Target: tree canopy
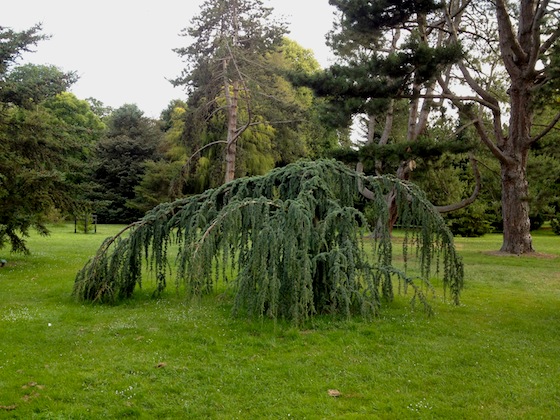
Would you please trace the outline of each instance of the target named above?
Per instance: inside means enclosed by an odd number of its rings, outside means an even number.
[[[78,79],[74,72],[66,73],[54,66],[50,66],[26,64],[16,67],[7,74],[3,82],[3,87],[0,93],[0,101],[23,107],[28,107],[35,106],[45,100],[68,90]]]

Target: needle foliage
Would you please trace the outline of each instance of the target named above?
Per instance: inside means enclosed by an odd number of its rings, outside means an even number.
[[[194,296],[214,291],[221,282],[226,282],[234,292],[233,313],[289,319],[299,323],[314,315],[328,313],[372,317],[378,313],[383,300],[393,299],[393,281],[413,290],[413,300],[418,300],[429,310],[425,292],[430,289],[429,278],[435,273],[441,274],[444,289],[457,304],[463,281],[463,266],[454,248],[452,235],[439,215],[420,190],[412,184],[389,177],[366,177],[333,160],[294,163],[263,176],[239,179],[198,195],[159,205],[140,220],[104,242],[96,254],[77,275],[73,293],[79,300],[113,302],[131,297],[136,286],[142,286],[142,269],[146,266],[156,274],[155,294],[164,291],[170,276],[175,277],[177,287],[183,287]],[[366,186],[377,197],[368,204],[379,218],[388,218],[386,194],[393,189],[397,198],[400,224],[406,232],[403,248],[405,259],[404,269],[397,269],[393,263],[392,243],[389,231],[377,228],[373,237],[360,209],[365,204],[357,189]],[[179,250],[172,260],[168,252],[172,244]],[[415,261],[414,276],[409,273],[413,265],[409,261]]]

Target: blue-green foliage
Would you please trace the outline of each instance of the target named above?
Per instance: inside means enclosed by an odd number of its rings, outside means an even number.
[[[458,303],[463,281],[463,266],[454,249],[452,235],[438,213],[415,186],[390,177],[366,177],[331,159],[311,162],[301,162],[277,169],[264,176],[239,179],[201,194],[158,206],[138,222],[125,229],[130,234],[109,238],[94,257],[76,276],[74,295],[83,300],[109,302],[130,297],[142,278],[142,263],[145,258],[156,273],[158,293],[165,288],[169,273],[168,247],[172,244],[180,245],[175,259],[177,283],[193,295],[212,292],[218,281],[234,274],[230,282],[235,294],[233,312],[287,319],[300,322],[316,314],[337,313],[345,315],[360,314],[370,318],[378,313],[382,298],[392,299],[394,278],[414,289],[414,295],[430,310],[421,288],[433,271],[441,271],[445,289],[450,291],[453,302]],[[377,198],[371,207],[379,219],[386,220],[388,215],[386,193],[394,191],[398,205],[400,223],[407,231],[404,243],[405,259],[410,254],[409,249],[415,247],[421,281],[420,286],[404,271],[392,265],[392,245],[389,230],[377,229],[374,239],[368,236],[368,223],[355,206],[362,198],[358,192],[358,184],[366,186]],[[365,246],[364,240],[373,241],[372,246]]]

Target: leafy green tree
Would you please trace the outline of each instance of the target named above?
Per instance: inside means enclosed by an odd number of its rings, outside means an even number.
[[[97,144],[95,154],[96,163],[94,167],[93,179],[97,184],[94,192],[90,198],[97,204],[95,210],[101,222],[106,223],[128,223],[142,216],[143,212],[130,203],[135,197],[135,189],[140,183],[145,170],[145,162],[157,158],[157,148],[162,134],[156,122],[148,118],[144,117],[143,113],[136,105],[126,104],[114,111],[108,119],[107,124],[107,133]]]
[[[162,111],[160,115],[160,119],[162,126],[162,130],[165,132],[175,127],[175,122],[177,119],[176,110],[180,109],[186,112],[187,104],[183,100],[175,99],[171,100],[167,107]],[[180,113],[184,118],[183,112]]]
[[[74,72],[65,73],[56,67],[42,65],[26,64],[15,68],[8,73],[3,82],[3,88],[0,92],[0,101],[6,103],[11,103],[15,105],[28,108],[36,105],[49,98],[55,97],[56,95],[66,91],[79,79]]]
[[[79,99],[72,93],[67,92],[62,92],[45,100],[44,105],[51,113],[67,125],[67,130],[72,132],[73,137],[82,143],[87,149],[87,153],[90,153],[90,149],[93,144],[98,141],[101,135],[105,133],[106,126],[101,119],[91,108],[88,101]]]
[[[151,159],[145,162],[145,172],[139,184],[135,189],[136,197],[131,201],[130,205],[144,212],[149,210],[159,204],[165,202],[172,201],[183,195],[184,185],[179,181],[184,163],[188,160],[187,151],[182,142],[183,131],[185,126],[186,103],[175,99],[162,113],[161,122],[164,133],[158,146],[158,153],[161,159]],[[203,188],[199,184],[196,189]],[[203,179],[201,184],[207,184]]]
[[[233,313],[259,317],[284,318],[300,323],[317,314],[360,314],[368,318],[378,314],[382,299],[393,299],[393,278],[414,291],[413,301],[418,300],[430,311],[424,288],[439,258],[444,287],[450,293],[452,301],[457,304],[463,284],[463,266],[453,247],[453,238],[439,214],[416,187],[391,178],[365,177],[334,161],[301,162],[276,169],[263,176],[239,179],[201,194],[160,205],[102,245],[93,259],[77,274],[73,294],[80,300],[108,302],[129,298],[141,283],[144,256],[155,273],[157,294],[165,290],[171,260],[176,262],[177,286],[183,285],[191,296],[212,292],[220,279],[232,287],[234,298]],[[403,250],[406,256],[416,245],[421,281],[417,283],[410,274],[395,267],[392,261],[392,243],[387,230],[369,247],[364,247],[364,230],[367,226],[363,214],[356,210],[358,185],[374,193],[378,217],[389,212],[385,196],[388,190],[395,190],[403,227],[408,231]],[[170,244],[180,244],[176,259],[169,256]]]
[[[32,228],[43,234],[49,233],[46,224],[51,214],[56,211],[71,215],[82,207],[87,180],[85,169],[88,151],[98,135],[101,123],[93,118],[86,122],[90,113],[86,103],[63,91],[67,84],[57,84],[62,80],[70,81],[55,67],[25,66],[21,71],[13,66],[22,52],[31,50],[34,44],[45,37],[38,34],[40,27],[36,26],[28,31],[17,33],[5,28],[0,28],[0,70],[0,193],[0,249],[9,244],[13,251],[27,252],[25,238]],[[56,82],[49,86],[41,86],[40,80],[47,75],[53,76]],[[67,105],[76,106],[75,114],[60,111]],[[26,99],[33,98],[33,107]]]
[[[273,146],[275,165],[280,166],[294,162],[303,157],[310,158],[324,157],[333,149],[340,147],[342,133],[340,129],[324,123],[322,116],[324,101],[316,96],[309,87],[295,86],[286,75],[294,72],[309,74],[317,73],[322,69],[314,56],[312,51],[304,48],[294,41],[285,37],[278,48],[267,55],[266,66],[270,70],[264,83],[267,87],[267,95],[262,95],[255,108],[274,129]]]

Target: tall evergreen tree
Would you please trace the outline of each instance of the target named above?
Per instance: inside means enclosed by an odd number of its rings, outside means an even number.
[[[95,155],[96,161],[93,177],[97,185],[96,190],[90,198],[96,203],[95,211],[103,223],[129,223],[142,216],[143,212],[131,203],[135,196],[135,189],[140,183],[145,170],[145,161],[157,159],[157,148],[162,134],[160,129],[154,121],[144,116],[142,111],[135,105],[127,104],[113,111],[107,121],[108,127],[106,135],[97,144]]]
[[[176,49],[177,53],[185,59],[187,66],[182,75],[174,81],[174,85],[185,85],[189,94],[189,129],[186,133],[192,154],[211,144],[224,146],[224,181],[229,182],[236,177],[237,153],[240,138],[250,128],[264,128],[262,120],[254,113],[253,102],[259,74],[263,73],[265,55],[279,45],[286,30],[283,24],[271,20],[272,9],[264,6],[261,0],[213,0],[203,2],[200,14],[192,20],[191,25],[183,31],[183,35],[191,37],[194,41],[190,46]],[[218,133],[218,138],[211,138],[205,141],[206,120],[219,114],[223,115],[222,120],[225,127],[225,134]]]

